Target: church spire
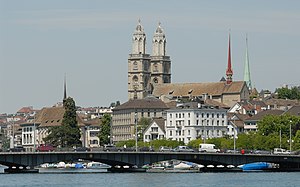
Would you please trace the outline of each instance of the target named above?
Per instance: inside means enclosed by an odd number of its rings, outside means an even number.
[[[230,32],[229,35],[229,39],[228,54],[228,62],[226,72],[226,82],[227,84],[231,84],[232,80],[233,70],[232,72],[231,57],[231,53],[230,38]]]
[[[248,43],[247,34],[246,37],[246,55],[245,60],[244,75],[244,81],[245,81],[247,85],[249,90],[252,90],[252,86],[250,72],[249,56],[248,55]]]
[[[154,34],[152,42],[153,44],[152,52],[152,56],[166,56],[166,41],[165,34],[161,26],[161,24],[159,21],[158,26]]]
[[[146,45],[146,35],[143,28],[141,24],[141,20],[139,18],[138,23],[138,25],[136,27],[135,31],[134,31],[132,40],[133,40],[132,50],[132,54],[145,54],[146,50],[145,51]]]
[[[66,84],[66,75],[65,73],[64,80],[64,95],[63,100],[66,100],[67,99],[67,95]]]

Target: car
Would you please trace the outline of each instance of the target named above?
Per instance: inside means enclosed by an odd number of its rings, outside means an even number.
[[[10,147],[9,152],[25,152],[25,148],[22,146],[17,146],[13,148],[11,148]]]
[[[76,152],[86,152],[90,151],[90,148],[84,147],[77,147],[73,150]]]
[[[160,152],[171,152],[172,150],[172,148],[165,146],[161,146],[159,149]]]
[[[153,152],[154,151],[152,147],[148,147],[144,146],[146,147],[140,147],[138,150],[142,152]]]
[[[114,145],[104,145],[103,151],[108,151],[106,152],[113,151],[118,151],[119,152],[123,150],[123,148],[119,148]]]
[[[54,146],[53,146],[49,144],[42,144],[38,146],[36,150],[38,152],[50,152],[55,150]]]
[[[203,144],[205,143],[201,144],[203,143],[199,144],[199,152],[204,152],[219,153],[220,151],[220,149],[216,149],[215,146],[215,144]]]
[[[291,154],[290,151],[286,151],[286,149],[278,148],[274,148],[273,154],[275,154],[279,155],[280,154],[287,155]]]
[[[271,154],[271,152],[266,150],[255,150],[254,149],[253,154]]]
[[[175,152],[194,152],[194,150],[187,146],[179,146],[174,149],[172,150]]]

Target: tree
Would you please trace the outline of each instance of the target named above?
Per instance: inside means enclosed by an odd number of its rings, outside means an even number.
[[[138,135],[138,140],[143,140],[143,132],[150,124],[151,120],[150,118],[146,118],[142,117],[139,121],[137,125]]]
[[[300,91],[299,87],[293,87],[290,89],[285,87],[283,88],[279,88],[276,90],[278,94],[278,98],[281,99],[296,99],[300,100]]]
[[[68,97],[68,98],[64,100],[63,104],[65,111],[62,122],[62,126],[58,126],[50,127],[49,130],[49,134],[45,139],[44,137],[44,141],[51,144],[55,146],[66,147],[80,146],[81,144],[80,138],[81,136],[76,117],[76,107],[75,102],[72,97]]]
[[[101,145],[108,144],[110,143],[111,127],[111,116],[108,114],[104,114],[102,118],[101,119],[101,126],[99,134],[99,138],[100,142]]]

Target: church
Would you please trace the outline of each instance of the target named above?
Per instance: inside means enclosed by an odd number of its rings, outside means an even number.
[[[171,63],[170,56],[166,56],[166,37],[164,31],[159,23],[152,40],[152,55],[146,53],[146,35],[140,20],[139,20],[132,37],[132,52],[129,56],[128,61],[128,100],[137,99],[142,99],[150,94],[166,102],[176,101],[184,99],[194,100],[195,99],[201,99],[203,100],[210,99],[221,104],[229,107],[233,106],[236,102],[249,99],[250,91],[246,81],[233,81],[233,73],[231,59],[230,34],[229,36],[228,59],[226,74],[226,79],[222,78],[220,82],[200,83],[171,83]]]

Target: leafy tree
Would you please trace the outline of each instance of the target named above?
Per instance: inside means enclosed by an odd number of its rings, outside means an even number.
[[[151,120],[150,118],[146,118],[142,117],[138,122],[137,126],[138,138],[139,141],[143,140],[143,132],[150,124]]]
[[[63,147],[67,147],[80,146],[81,144],[80,138],[81,136],[76,117],[76,109],[75,102],[72,97],[68,97],[68,98],[64,100],[63,104],[65,111],[62,122],[62,126],[56,126],[49,128],[49,135],[45,138],[44,139],[45,142],[53,144],[55,146]]]
[[[198,138],[200,139],[192,140],[186,145],[193,148],[199,148],[199,144],[202,143],[202,139]]]
[[[292,145],[293,145],[293,150],[300,150],[300,131],[299,129],[296,133],[295,138],[294,136],[294,141]]]
[[[285,87],[283,88],[279,88],[276,90],[278,94],[278,98],[283,99],[296,99],[300,100],[300,91],[299,87],[293,87],[290,89]]]
[[[111,132],[110,134],[111,128],[111,116],[108,114],[104,114],[102,118],[101,119],[101,126],[99,134],[100,144],[102,145],[111,143],[110,142],[110,140],[111,136],[110,138]]]
[[[116,101],[116,106],[119,106],[120,105],[120,101]]]

